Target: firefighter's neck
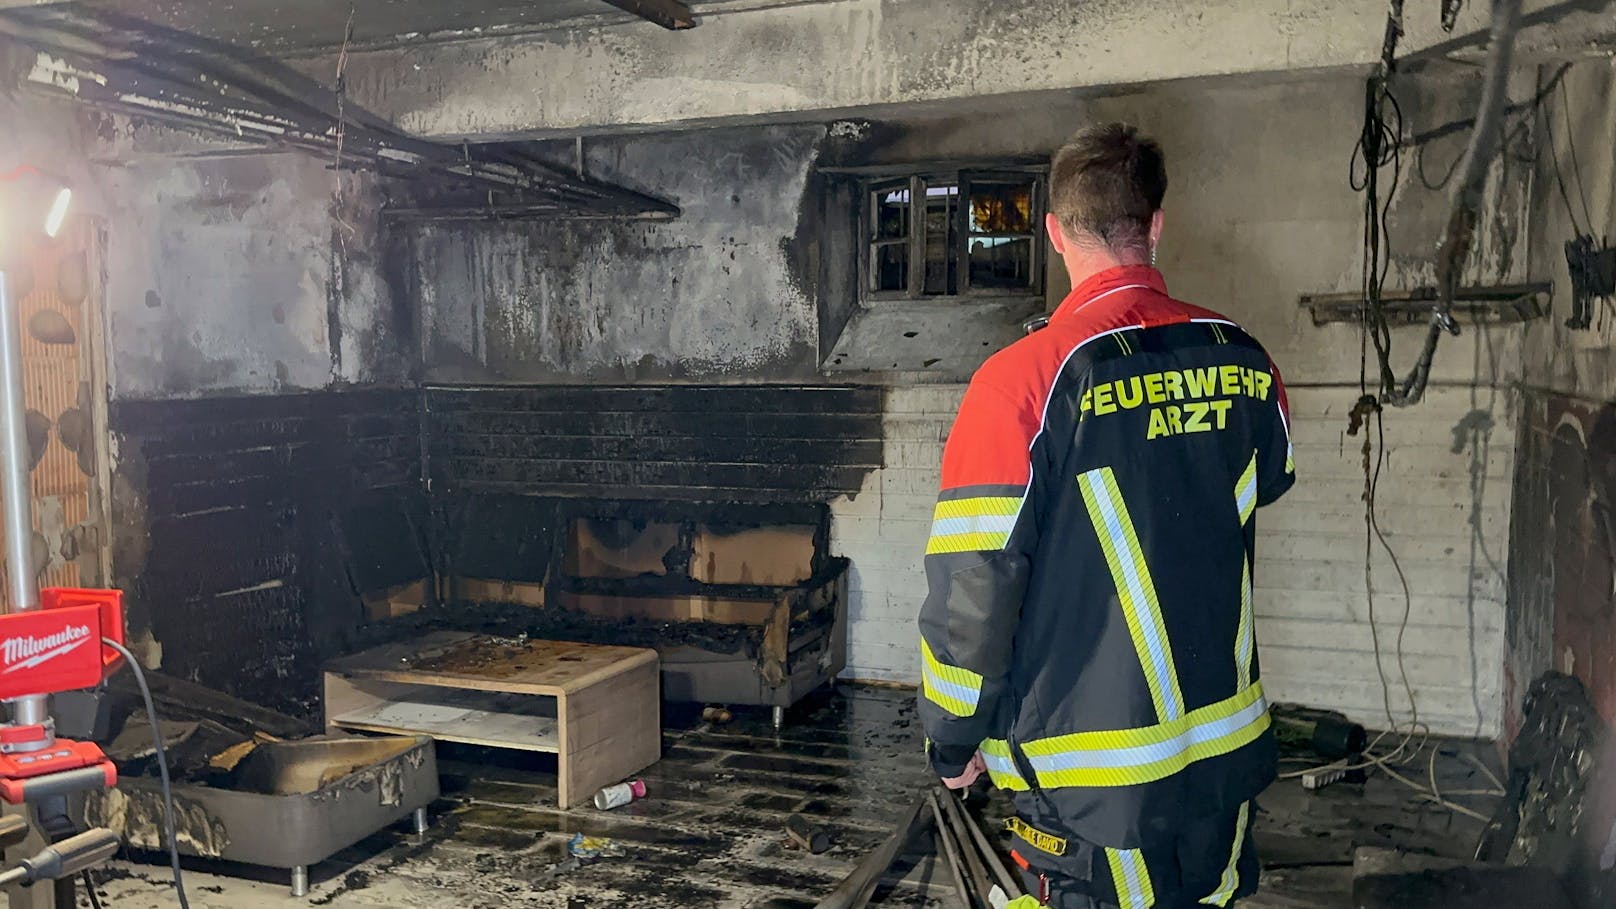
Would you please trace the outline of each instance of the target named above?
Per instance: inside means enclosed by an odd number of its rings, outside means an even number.
[[[1131,244],[1119,248],[1106,243],[1103,239],[1080,229],[1076,235],[1069,233],[1058,216],[1051,212],[1046,214],[1046,227],[1054,250],[1061,256],[1072,287],[1076,288],[1097,274],[1122,266],[1154,265],[1153,252],[1162,232],[1164,221],[1163,211],[1157,210],[1151,217],[1145,245]]]
[[[1071,287],[1076,288],[1095,275],[1119,267],[1151,264],[1149,253],[1133,250],[1115,251],[1101,244],[1092,245],[1068,242],[1061,254]]]

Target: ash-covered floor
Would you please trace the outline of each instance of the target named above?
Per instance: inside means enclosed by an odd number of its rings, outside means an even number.
[[[702,722],[696,712],[671,705],[665,718],[665,758],[645,774],[649,797],[614,811],[556,810],[554,776],[507,753],[441,748],[444,796],[433,808],[433,829],[419,839],[402,830],[373,837],[312,870],[313,887],[306,901],[289,897],[285,872],[188,863],[186,881],[192,906],[235,909],[307,904],[337,907],[564,907],[807,907],[829,890],[880,840],[930,779],[924,765],[911,692],[843,685],[835,693],[812,697],[790,713],[787,727],[776,737],[766,710],[737,710],[734,722],[719,726]],[[1469,857],[1482,823],[1413,798],[1411,791],[1378,774],[1366,786],[1338,785],[1309,794],[1295,780],[1279,782],[1260,799],[1256,833],[1266,866],[1262,894],[1242,906],[1344,909],[1351,906],[1352,856],[1357,845],[1385,846],[1455,858]],[[166,909],[175,905],[167,867],[119,862],[97,872],[101,901],[110,909]],[[927,858],[903,865],[903,876],[883,888],[885,906],[949,907],[944,881]],[[793,812],[823,824],[834,836],[834,847],[818,857],[787,847],[782,825]],[[1444,759],[1437,766],[1444,791],[1485,789],[1487,781],[1472,765]],[[568,842],[576,834],[610,838],[616,852],[579,867],[569,861]],[[1486,814],[1487,801],[1470,798],[1464,801]]]

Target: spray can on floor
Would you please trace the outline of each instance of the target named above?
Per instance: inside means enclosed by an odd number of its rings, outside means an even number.
[[[636,799],[643,798],[647,791],[645,783],[641,780],[632,780],[601,789],[594,797],[594,803],[597,809],[608,810],[625,805]]]

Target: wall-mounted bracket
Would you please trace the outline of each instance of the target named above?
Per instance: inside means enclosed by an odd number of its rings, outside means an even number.
[[[1456,320],[1473,324],[1496,324],[1517,323],[1547,317],[1553,286],[1550,282],[1459,288],[1455,293],[1452,313]],[[1362,323],[1366,308],[1364,296],[1359,292],[1301,295],[1299,305],[1309,311],[1314,324],[1320,326],[1332,323]],[[1407,291],[1386,292],[1382,297],[1382,308],[1387,322],[1394,326],[1428,323],[1438,298],[1437,287],[1422,287]]]

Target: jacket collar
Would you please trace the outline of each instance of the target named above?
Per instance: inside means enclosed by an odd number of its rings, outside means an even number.
[[[1092,275],[1075,287],[1056,309],[1050,318],[1051,323],[1068,318],[1102,296],[1130,287],[1147,288],[1163,295],[1167,293],[1164,277],[1155,267],[1148,265],[1131,265],[1111,268]]]

